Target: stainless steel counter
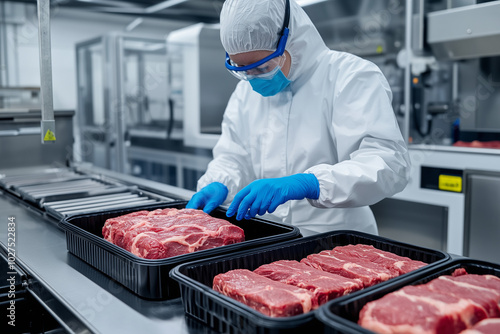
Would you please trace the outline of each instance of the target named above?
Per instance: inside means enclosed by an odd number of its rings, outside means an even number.
[[[0,242],[3,248],[7,246],[8,218],[15,217],[16,255],[16,262],[26,269],[33,278],[31,288],[44,303],[50,307],[52,312],[66,323],[68,331],[78,333],[192,333],[209,332],[206,328],[202,328],[196,323],[191,323],[185,318],[180,298],[169,301],[150,301],[139,298],[120,285],[67,252],[64,232],[60,230],[55,222],[44,217],[35,210],[13,199],[7,194],[0,192]]]

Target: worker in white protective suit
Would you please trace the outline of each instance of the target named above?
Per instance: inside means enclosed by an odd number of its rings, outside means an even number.
[[[407,149],[398,126],[391,104],[392,95],[387,81],[376,65],[353,55],[328,49],[308,16],[294,0],[225,0],[220,17],[222,45],[226,51],[226,68],[240,80],[229,101],[223,119],[221,136],[213,151],[214,157],[205,173],[198,182],[198,190],[188,203],[187,208],[202,208],[207,213],[223,203],[231,203],[226,214],[240,219],[263,215],[315,232],[349,229],[377,234],[376,220],[368,206],[403,190],[408,181],[410,164]]]

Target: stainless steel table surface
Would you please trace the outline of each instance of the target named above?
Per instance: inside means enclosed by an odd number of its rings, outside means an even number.
[[[197,321],[185,316],[180,298],[164,301],[150,301],[139,297],[83,261],[68,252],[66,246],[65,233],[57,227],[57,222],[45,216],[27,204],[0,190],[0,248],[5,248],[7,241],[8,217],[15,217],[16,227],[16,261],[29,272],[33,279],[33,290],[36,298],[41,299],[66,324],[68,332],[83,333],[87,332],[100,333],[147,333],[151,334],[160,333],[172,334],[176,333],[209,334],[215,333]],[[169,197],[188,200],[195,192],[103,169],[91,165],[79,164],[75,166],[83,172],[94,173],[112,178],[130,185],[139,185],[144,189]],[[32,173],[34,168],[2,171],[8,175],[15,174]],[[307,236],[317,234],[312,231],[301,229],[302,236]]]
[[[84,326],[72,325],[70,321],[67,325],[72,332],[117,333],[209,333],[210,331],[195,322],[191,323],[185,316],[180,298],[167,301],[151,301],[139,298],[122,286],[71,254],[67,250],[64,232],[58,228],[56,222],[49,220],[35,210],[0,191],[0,242],[5,249],[7,244],[8,218],[15,217],[15,242],[16,262],[27,269],[28,273],[56,299],[57,303],[47,303],[55,306],[53,311],[57,314],[63,304]]]

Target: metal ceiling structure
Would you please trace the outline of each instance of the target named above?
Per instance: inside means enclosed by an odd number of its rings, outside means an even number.
[[[147,18],[145,17],[182,21],[191,22],[218,23],[221,10],[225,0],[50,0],[52,9],[61,8],[71,8],[102,13],[108,13],[132,16],[138,18]],[[332,18],[349,16],[358,14],[366,9],[373,9],[375,3],[370,0],[296,0],[298,4],[304,8],[314,22],[328,20]],[[8,0],[13,2],[30,3],[32,4],[35,0]],[[380,1],[381,6],[387,1]]]
[[[115,0],[51,0],[51,6],[54,7],[80,9],[88,11],[126,15],[137,17],[147,17],[174,20],[198,22],[211,23],[219,23],[219,16],[224,0]],[[16,2],[33,3],[33,0],[10,0]]]
[[[51,0],[52,11],[58,8],[69,8],[78,9],[100,13],[107,13],[131,16],[137,18],[154,18],[190,22],[218,23],[221,10],[225,0]],[[358,16],[370,10],[377,8],[387,6],[386,1],[356,0],[344,1],[346,0],[296,0],[299,5],[303,7],[311,18],[316,23],[338,18]],[[34,0],[10,0],[8,1],[34,4]]]

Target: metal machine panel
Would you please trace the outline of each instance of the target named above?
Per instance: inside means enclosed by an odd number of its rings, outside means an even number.
[[[1,159],[0,168],[5,169],[36,166],[49,165],[56,167],[65,166],[67,162],[73,159],[73,111],[55,111],[57,141],[52,145],[42,145],[40,141],[40,136],[41,130],[40,125],[41,115],[40,111],[34,110],[23,112],[0,112],[0,153]]]
[[[451,59],[455,60],[500,55],[500,26],[497,21],[500,16],[500,1],[493,1],[486,3],[433,12],[428,14],[428,19],[427,42],[430,44],[434,54],[439,59]]]
[[[406,201],[388,198],[381,201],[371,206],[371,208],[377,221],[380,236],[386,237],[404,242],[435,249],[443,250],[447,250],[447,230],[448,210],[446,207]]]
[[[500,230],[500,207],[497,202],[500,197],[500,173],[487,173],[486,172],[467,172],[466,187],[465,230],[464,255],[479,259],[500,263],[500,246],[499,242]]]
[[[458,70],[458,80],[457,85],[459,98],[458,109],[460,116],[460,130],[465,131],[475,131],[495,133],[500,133],[500,107],[499,103],[500,99],[500,56],[461,61],[457,66]]]

